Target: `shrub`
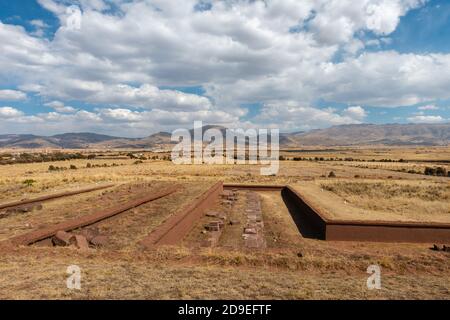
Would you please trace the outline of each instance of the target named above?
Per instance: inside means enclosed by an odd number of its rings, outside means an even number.
[[[57,171],[57,169],[54,165],[50,165],[48,169],[50,171]]]
[[[442,167],[430,168],[432,167],[426,167],[424,171],[424,174],[427,175],[444,176],[444,177],[449,175],[448,174],[446,168]]]
[[[436,170],[436,175],[439,176],[447,176],[447,170],[443,167],[437,167]]]
[[[35,182],[36,184],[36,181],[32,179],[27,179],[22,182],[22,183],[28,187],[31,187]]]
[[[70,169],[73,170],[77,170],[77,167],[74,165],[70,165]]]
[[[87,163],[86,168],[91,168],[92,167],[91,163]]]
[[[336,174],[332,171],[331,171],[328,176],[330,178],[335,178],[336,176]]]

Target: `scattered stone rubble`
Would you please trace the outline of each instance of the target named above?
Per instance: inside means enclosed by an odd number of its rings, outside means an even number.
[[[79,234],[75,234],[64,231],[58,231],[51,239],[51,243],[44,241],[39,244],[43,245],[48,244],[48,245],[59,246],[63,247],[74,246],[79,249],[83,251],[87,250],[90,248],[98,248],[107,245],[108,241],[108,237],[100,234],[99,229],[94,227],[83,229]]]
[[[436,251],[450,252],[450,246],[443,245],[442,247],[437,246],[439,245],[434,244],[432,248],[431,249],[431,250]]]
[[[217,246],[218,242],[227,222],[227,214],[223,212],[214,211],[210,211],[206,213],[206,217],[214,219],[208,223],[204,226],[207,234],[207,238],[204,242],[203,246],[208,247],[213,247]],[[222,196],[222,205],[228,208],[226,209],[231,209],[234,204],[237,200],[237,192],[232,190],[224,190]],[[239,223],[235,220],[229,222],[229,224],[237,224]]]
[[[249,248],[265,248],[266,244],[264,236],[264,226],[261,207],[261,201],[259,195],[255,192],[247,192],[247,209],[244,211],[247,217],[247,221],[242,235],[245,243],[245,246]]]
[[[234,204],[237,200],[237,190],[233,189],[234,190],[224,190],[222,194],[222,205],[226,206],[229,209],[231,209]]]

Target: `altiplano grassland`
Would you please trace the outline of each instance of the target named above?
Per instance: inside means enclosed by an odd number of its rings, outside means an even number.
[[[6,165],[0,165],[0,203],[29,198],[106,183],[114,183],[112,188],[44,202],[42,210],[13,214],[0,220],[0,298],[5,299],[383,299],[450,299],[450,253],[430,250],[431,244],[332,242],[303,238],[278,192],[260,192],[266,249],[245,249],[241,237],[243,225],[225,231],[218,247],[209,248],[199,247],[197,239],[202,233],[202,224],[197,225],[181,245],[165,246],[143,250],[139,242],[165,220],[219,180],[229,183],[290,184],[312,204],[334,219],[441,222],[450,223],[450,178],[397,171],[395,167],[448,165],[444,162],[450,159],[449,148],[434,148],[346,148],[323,152],[323,157],[340,158],[344,160],[320,160],[295,161],[290,159],[281,162],[278,176],[260,176],[260,165],[175,165],[166,160],[152,160],[150,152],[141,163],[133,159],[109,159],[106,151],[104,158]],[[9,247],[2,240],[134,199],[140,195],[180,184],[180,190],[169,196],[138,207],[96,224],[101,233],[108,236],[109,242],[104,247],[82,251],[72,247]],[[368,265],[378,264],[382,271],[382,290],[369,290],[366,285]],[[81,290],[70,290],[66,287],[67,269],[71,264],[81,267]],[[240,195],[231,217],[243,219],[244,197]],[[373,162],[345,160],[346,156],[361,160],[378,159],[420,161],[415,164],[402,162]],[[288,153],[288,157],[316,157],[318,152]],[[67,169],[48,170],[51,165]]]

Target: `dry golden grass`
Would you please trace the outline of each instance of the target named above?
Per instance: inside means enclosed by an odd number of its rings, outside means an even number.
[[[426,201],[438,201],[442,200],[446,203],[450,198],[450,184],[426,183],[420,182],[416,184],[409,183],[389,182],[341,182],[327,183],[322,183],[322,187],[326,190],[333,192],[343,197],[349,197],[354,196],[362,198],[366,197],[372,199],[381,198],[390,199],[388,200],[399,198],[414,199],[418,199]]]
[[[212,185],[209,183],[186,182],[180,185],[180,190],[170,195],[135,208],[124,213],[96,224],[99,228],[101,234],[108,236],[110,240],[106,248],[109,250],[135,250],[138,246],[140,241],[152,231],[164,222],[168,218],[179,210],[188,203],[193,200],[207,190]],[[169,187],[170,183],[157,182],[149,189],[154,191]]]
[[[57,199],[43,203],[43,209],[25,213],[16,213],[0,220],[0,241],[28,232],[65,221],[65,220],[74,218],[91,213],[96,210],[100,209],[102,205],[108,205],[112,200],[104,198],[102,202],[100,199],[105,191],[98,191]]]
[[[393,213],[393,217],[408,220],[433,221],[450,222],[450,185],[446,183],[416,181],[412,182],[410,181],[406,182],[402,181],[397,182],[393,181],[381,182],[342,182],[322,184],[324,189],[335,193],[344,198],[346,202],[364,210]]]
[[[316,158],[314,157],[335,158],[351,158],[365,160],[380,160],[384,159],[399,160],[401,159],[411,161],[440,161],[444,160],[448,161],[450,158],[450,146],[432,147],[387,147],[383,146],[377,147],[368,146],[366,147],[363,146],[359,147],[322,147],[306,148],[306,151],[298,152],[293,152],[281,151],[282,155],[289,157]],[[307,151],[315,148],[314,152],[309,152]]]
[[[325,179],[312,182],[307,182],[294,186],[305,195],[312,204],[320,209],[331,218],[339,219],[399,221],[450,222],[450,185],[445,182],[421,180],[356,180]]]
[[[177,166],[167,161],[149,161],[136,165],[133,160],[116,160],[99,159],[0,166],[0,203],[87,186],[97,183],[112,182],[121,185],[149,183],[158,188],[175,184],[185,185],[183,191],[132,210],[126,213],[99,223],[100,229],[111,237],[111,243],[103,249],[83,253],[71,248],[48,248],[26,247],[12,249],[0,248],[0,298],[25,299],[233,299],[430,299],[450,299],[450,274],[449,253],[430,251],[430,245],[329,242],[302,238],[277,192],[261,192],[267,247],[264,251],[244,249],[235,238],[242,230],[232,230],[227,241],[222,241],[223,248],[200,249],[185,242],[183,246],[165,247],[143,252],[138,244],[139,240],[180,207],[218,180],[231,183],[293,184],[314,204],[322,208],[331,218],[449,222],[449,179],[391,171],[411,165],[423,166],[428,164],[388,163],[382,167],[365,168],[366,162],[330,161],[319,162],[299,161],[281,161],[279,176],[266,178],[258,173],[261,166],[251,165]],[[97,209],[103,205],[110,205],[128,200],[131,196],[124,193],[105,193],[99,191],[44,203],[44,210],[0,219],[0,240]],[[450,160],[450,148],[343,148],[339,151],[329,152],[330,157],[370,159]],[[67,265],[79,265],[82,269],[82,291],[70,291],[65,287]],[[373,291],[366,289],[366,269],[372,263],[382,267],[382,290]],[[79,169],[54,172],[47,171],[50,165],[68,167],[72,164]],[[86,168],[87,163],[94,165],[108,164],[105,168]],[[36,181],[31,187],[22,182],[28,178]],[[325,178],[331,170],[337,174],[335,179]],[[120,166],[112,167],[113,162]]]
[[[433,256],[429,253],[422,259],[412,258],[405,254],[395,256],[388,251],[378,258],[372,254],[369,246],[364,250],[365,254],[350,252],[349,248],[340,250],[341,254],[336,254],[333,249],[320,253],[321,257],[314,256],[320,252],[306,253],[306,257],[301,259],[291,253],[267,253],[263,254],[223,252],[197,254],[170,248],[148,254],[135,253],[127,255],[90,253],[81,254],[73,249],[50,249],[42,248],[22,250],[10,255],[0,257],[0,271],[3,277],[0,289],[0,299],[19,299],[335,299],[413,299],[450,298],[450,278],[445,256]],[[382,268],[382,290],[368,290],[366,286],[367,275],[365,271],[368,264],[379,263]],[[78,265],[81,269],[81,290],[68,290],[66,286],[68,265]],[[199,262],[191,262],[197,256]],[[438,265],[446,267],[439,271]]]
[[[302,238],[288,210],[281,197],[281,192],[259,192],[262,200],[262,205],[263,217],[265,224],[265,236],[268,247],[276,248],[283,247],[298,247]]]

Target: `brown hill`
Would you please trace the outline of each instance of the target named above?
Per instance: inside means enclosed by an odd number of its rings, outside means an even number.
[[[335,146],[358,145],[448,145],[450,141],[450,123],[445,124],[391,124],[383,125],[365,124],[336,126],[327,129],[315,130],[302,134],[298,135],[293,139],[295,145],[316,145]]]
[[[445,124],[391,124],[383,125],[365,124],[336,126],[331,128],[314,130],[307,132],[285,133],[280,134],[280,144],[282,148],[290,147],[313,146],[317,145],[326,146],[376,145],[448,145],[450,141],[450,123]],[[92,133],[69,133],[47,137],[32,135],[0,135],[0,148],[45,148],[78,149],[110,148],[133,149],[169,148],[174,144],[171,140],[171,133],[165,132],[160,132],[144,138],[124,138]],[[216,128],[225,133],[226,128],[218,126],[207,126],[203,128],[203,132],[210,128]]]

